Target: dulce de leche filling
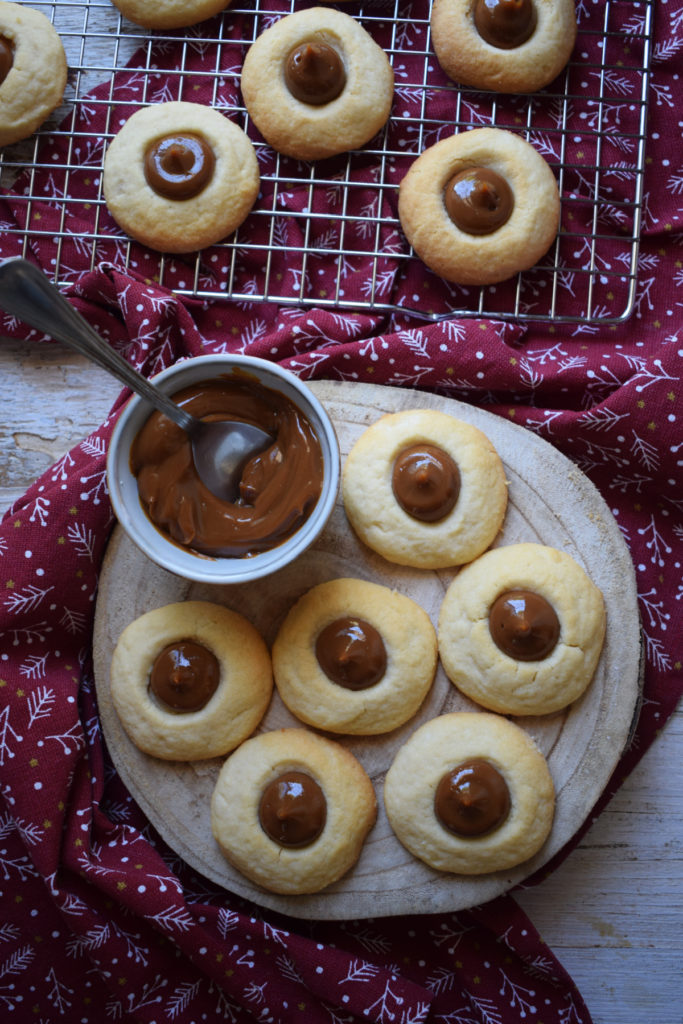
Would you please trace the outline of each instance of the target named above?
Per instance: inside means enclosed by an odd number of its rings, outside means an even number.
[[[191,712],[199,710],[207,704],[217,689],[220,679],[220,668],[219,663],[213,652],[201,644],[189,639],[184,639],[173,642],[162,649],[156,657],[151,669],[149,683],[150,690],[161,703],[178,712]]]
[[[298,45],[289,52],[284,64],[284,78],[288,89],[295,98],[310,105],[320,106],[330,102],[340,95],[346,83],[346,73],[343,61],[337,50],[329,44],[317,41],[308,41]]]
[[[347,689],[356,691],[368,688],[379,682],[385,674],[387,662],[386,649],[380,633],[368,622],[358,618],[344,617],[327,624],[317,637],[315,648],[316,656],[322,670],[331,681]]]
[[[224,502],[207,489],[195,470],[190,442],[185,432],[158,411],[151,414],[132,444],[130,465],[137,480],[139,497],[146,513],[159,530],[180,545],[210,556],[245,557],[276,547],[289,538],[308,519],[320,496],[323,478],[323,459],[320,444],[308,419],[287,397],[270,389],[243,373],[189,386],[174,395],[175,402],[199,419],[213,420],[230,419],[258,425],[274,438],[272,445],[245,464],[236,503]]]
[[[202,136],[191,132],[180,132],[167,135],[149,144],[144,156],[144,172],[146,180],[154,192],[166,198],[180,200],[192,198],[200,193],[212,178],[215,166],[215,158],[213,150]]]
[[[559,638],[560,626],[558,617],[552,605],[539,594],[521,589],[502,593],[495,601],[489,610],[489,627],[492,639],[498,648],[510,657],[523,661],[541,660],[549,655],[555,647]]]
[[[509,218],[515,205],[512,191],[507,181],[495,171],[484,167],[471,167],[458,172],[449,179],[444,190],[444,201],[448,215],[454,224],[467,234],[479,235],[489,234],[500,228]]]
[[[12,43],[6,38],[0,35],[0,85],[3,83],[13,65],[14,51]]]
[[[392,491],[398,503],[408,515],[423,522],[438,522],[451,512],[457,501],[460,489],[460,474],[456,464],[449,454],[439,447],[428,443],[421,442],[404,448],[395,459],[392,472]]]
[[[325,826],[327,806],[324,794],[317,782],[304,772],[290,770],[283,773],[265,787],[261,797],[258,810],[260,824],[264,831],[274,842],[286,847],[300,847],[309,845],[319,836]]]
[[[514,49],[528,40],[536,28],[537,16],[533,0],[476,0],[473,7],[474,23],[479,34],[488,44],[501,49]]]
[[[434,808],[436,816],[447,830],[459,836],[470,837],[482,836],[500,827],[507,818],[510,808],[510,796],[507,784],[501,773],[489,762],[483,759],[472,759],[457,766],[442,777],[435,792]]]

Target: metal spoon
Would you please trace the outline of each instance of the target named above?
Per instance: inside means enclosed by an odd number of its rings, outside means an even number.
[[[105,342],[65,298],[40,269],[25,259],[17,258],[0,263],[0,308],[89,358],[116,377],[125,385],[181,427],[190,437],[196,470],[203,483],[214,495],[223,500],[234,501],[238,495],[241,472],[247,461],[272,443],[272,437],[262,429],[244,422],[227,420],[205,422],[189,414],[139,373]]]

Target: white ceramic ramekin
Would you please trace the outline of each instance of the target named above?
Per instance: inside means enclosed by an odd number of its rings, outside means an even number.
[[[169,540],[149,519],[139,499],[136,480],[130,468],[130,450],[135,437],[152,411],[148,404],[137,396],[132,397],[120,415],[112,435],[107,462],[108,483],[112,505],[117,519],[132,540],[147,557],[169,571],[182,577],[210,584],[235,584],[267,576],[293,561],[312,544],[322,531],[333,509],[338,491],[340,471],[339,445],[331,419],[318,399],[294,374],[267,360],[239,355],[206,355],[179,361],[153,378],[154,383],[167,393],[172,394],[187,386],[222,376],[238,369],[254,377],[265,387],[284,393],[308,418],[320,442],[324,469],[321,495],[313,511],[298,531],[279,546],[246,558],[214,557],[196,553]]]

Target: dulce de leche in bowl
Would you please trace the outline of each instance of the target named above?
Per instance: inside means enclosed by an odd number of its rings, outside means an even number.
[[[200,420],[232,419],[259,426],[272,436],[272,444],[249,460],[243,471],[235,502],[218,499],[202,482],[195,470],[189,438],[182,429],[134,395],[122,413],[113,434],[108,461],[110,496],[119,522],[142,551],[165,568],[187,578],[216,583],[242,582],[269,574],[288,563],[312,543],[326,524],[337,496],[340,464],[338,442],[329,416],[313,394],[295,375],[268,361],[248,357],[217,355],[185,360],[162,372],[154,381],[183,408]]]

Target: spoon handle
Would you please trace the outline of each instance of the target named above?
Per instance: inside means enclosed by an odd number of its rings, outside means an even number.
[[[24,258],[12,258],[0,264],[0,308],[40,331],[65,344],[93,361],[174,421],[183,429],[191,433],[195,419],[184,411],[168,396],[152,385],[105,341],[97,333],[49,280],[41,270]]]

